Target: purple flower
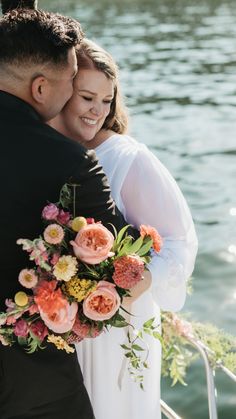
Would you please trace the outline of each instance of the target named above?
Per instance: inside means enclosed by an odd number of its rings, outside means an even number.
[[[14,334],[17,336],[22,337],[26,337],[28,334],[29,330],[27,322],[23,319],[21,319],[17,321],[14,327]]]
[[[44,207],[44,208],[42,212],[42,217],[47,220],[55,220],[57,217],[59,213],[59,210],[55,204],[54,204],[51,203]]]

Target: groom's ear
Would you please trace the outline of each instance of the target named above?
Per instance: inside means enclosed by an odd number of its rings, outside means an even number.
[[[35,101],[39,104],[44,104],[48,96],[49,90],[50,90],[49,85],[49,83],[46,77],[42,75],[35,77],[31,85],[31,93],[34,100]]]

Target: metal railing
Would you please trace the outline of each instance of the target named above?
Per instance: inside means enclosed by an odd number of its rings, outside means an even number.
[[[205,366],[206,377],[207,383],[208,405],[209,415],[209,419],[217,419],[218,417],[217,412],[216,391],[214,379],[215,375],[215,370],[211,366],[209,358],[209,355],[215,354],[212,350],[201,341],[196,339],[193,337],[189,337],[185,336],[185,339],[189,341],[189,342],[200,354],[204,362]],[[165,402],[161,400],[161,410],[164,415],[169,419],[181,419],[181,417],[176,414]],[[219,368],[235,382],[236,382],[236,375],[234,374],[219,361],[217,363],[217,368]]]

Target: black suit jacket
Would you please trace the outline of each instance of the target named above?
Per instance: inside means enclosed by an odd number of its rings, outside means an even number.
[[[4,302],[6,297],[13,297],[16,291],[20,290],[18,275],[21,269],[28,266],[28,259],[21,247],[16,245],[16,239],[21,238],[36,238],[42,230],[41,212],[47,200],[51,202],[57,202],[62,185],[72,179],[81,186],[77,187],[76,204],[76,214],[88,217],[93,217],[97,220],[101,220],[105,225],[111,223],[119,230],[125,223],[123,217],[116,208],[110,196],[110,190],[105,176],[101,168],[98,164],[94,153],[87,151],[77,143],[65,137],[50,127],[41,122],[40,117],[32,107],[18,98],[5,92],[0,92],[0,125],[1,145],[0,168],[0,193],[1,197],[0,212],[0,238],[1,242],[0,261],[0,311],[5,309]],[[68,355],[51,347],[31,355],[25,354],[23,349],[16,346],[4,348],[0,343],[0,418],[5,417],[6,413],[11,414],[24,413],[26,406],[35,406],[61,398],[74,392],[75,388],[82,386],[82,378],[76,355]]]

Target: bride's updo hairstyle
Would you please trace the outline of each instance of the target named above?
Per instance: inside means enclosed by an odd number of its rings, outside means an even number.
[[[126,108],[122,99],[121,91],[119,81],[119,74],[118,68],[114,60],[110,54],[101,47],[92,41],[84,38],[81,43],[76,49],[77,60],[78,66],[78,71],[81,69],[95,69],[104,73],[108,79],[111,79],[114,83],[114,96],[111,105],[110,112],[104,122],[102,129],[111,130],[119,134],[123,134],[127,131],[128,125],[128,112]]]

